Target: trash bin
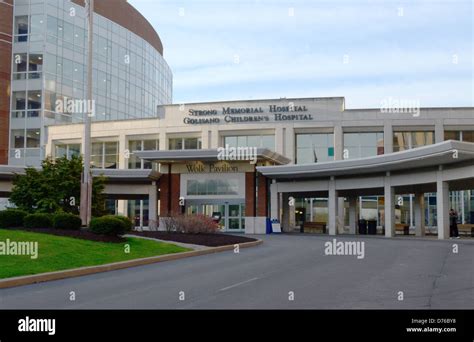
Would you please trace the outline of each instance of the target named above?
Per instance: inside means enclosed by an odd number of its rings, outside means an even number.
[[[371,235],[376,235],[377,233],[377,221],[375,220],[369,220],[367,221],[368,227],[368,234]]]
[[[367,220],[364,219],[360,219],[358,223],[359,233],[359,234],[366,235],[367,233]]]

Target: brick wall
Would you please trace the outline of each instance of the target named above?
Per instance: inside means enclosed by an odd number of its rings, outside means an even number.
[[[169,183],[170,185],[169,178],[170,178],[168,174],[162,174],[159,180],[159,184],[160,192],[159,190],[160,210],[160,216],[167,216],[169,207]]]
[[[257,215],[255,216],[268,216],[268,192],[267,179],[262,174],[258,174],[258,189],[257,210]]]
[[[180,191],[180,174],[163,174],[160,178],[159,182],[160,192],[159,194],[160,198],[160,216],[166,216],[170,213],[180,213],[179,199]]]
[[[255,200],[256,194],[255,173],[253,172],[246,172],[245,175],[245,216],[252,217],[256,216],[255,215]]]

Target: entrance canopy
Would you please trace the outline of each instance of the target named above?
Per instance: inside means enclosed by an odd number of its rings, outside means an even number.
[[[271,190],[271,218],[282,221],[283,230],[290,228],[289,197],[328,197],[328,219],[329,235],[335,235],[342,224],[338,218],[339,198],[349,198],[350,228],[355,229],[356,208],[357,196],[384,196],[384,220],[385,236],[395,236],[395,194],[416,194],[417,235],[423,235],[424,215],[424,192],[436,192],[436,213],[438,229],[438,238],[443,239],[449,237],[449,191],[474,189],[474,143],[448,140],[440,143],[399,152],[354,160],[344,160],[311,164],[270,166],[261,166],[256,169],[266,177],[272,179]],[[280,208],[284,214],[280,216]]]
[[[181,163],[189,161],[213,161],[222,160],[221,155],[222,152],[217,149],[201,149],[199,150],[185,150],[141,151],[134,151],[133,153],[141,159],[169,164],[170,163]],[[246,151],[252,153],[256,152],[256,157],[258,161],[265,161],[273,163],[273,164],[282,165],[290,163],[291,160],[277,153],[265,148],[258,148],[254,150],[245,150],[236,148],[235,155],[237,159],[234,159],[235,161],[244,160]],[[229,160],[233,161],[231,154],[229,158],[223,160]]]
[[[442,166],[449,167],[455,164],[465,164],[474,163],[474,143],[462,142],[450,140],[444,142],[399,152],[383,155],[351,160],[342,160],[309,164],[290,165],[266,167],[257,167],[258,171],[269,178],[278,179],[306,179],[323,178],[333,176],[346,176],[366,175],[379,173],[392,172],[411,171],[417,169]]]

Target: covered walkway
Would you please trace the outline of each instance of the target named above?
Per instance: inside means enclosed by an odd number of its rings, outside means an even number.
[[[436,193],[437,233],[439,239],[449,238],[449,191],[474,189],[474,144],[450,140],[436,144],[399,152],[354,160],[344,160],[311,164],[258,167],[258,171],[271,180],[270,190],[271,194],[270,217],[281,222],[283,231],[290,231],[290,207],[295,204],[292,198],[301,197],[326,197],[328,201],[328,231],[330,235],[336,235],[343,231],[343,223],[340,218],[340,207],[344,203],[343,198],[347,198],[349,203],[349,219],[350,233],[355,233],[357,218],[357,196],[384,196],[384,233],[386,237],[394,237],[396,227],[395,220],[396,194],[415,194],[415,207],[416,235],[425,235],[424,218],[424,193],[431,192]]]

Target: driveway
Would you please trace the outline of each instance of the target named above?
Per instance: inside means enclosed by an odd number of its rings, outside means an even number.
[[[263,245],[240,250],[239,254],[225,252],[92,275],[8,289],[0,290],[0,309],[219,309],[364,309],[368,308],[397,309],[474,309],[474,241],[460,240],[438,241],[433,239],[366,237],[337,236],[337,242],[361,241],[365,243],[365,257],[359,260],[356,256],[325,255],[325,243],[334,237],[310,235],[271,235],[258,237],[264,240]],[[76,301],[69,300],[71,290],[75,292]],[[459,253],[453,253],[453,244],[458,244]]]

